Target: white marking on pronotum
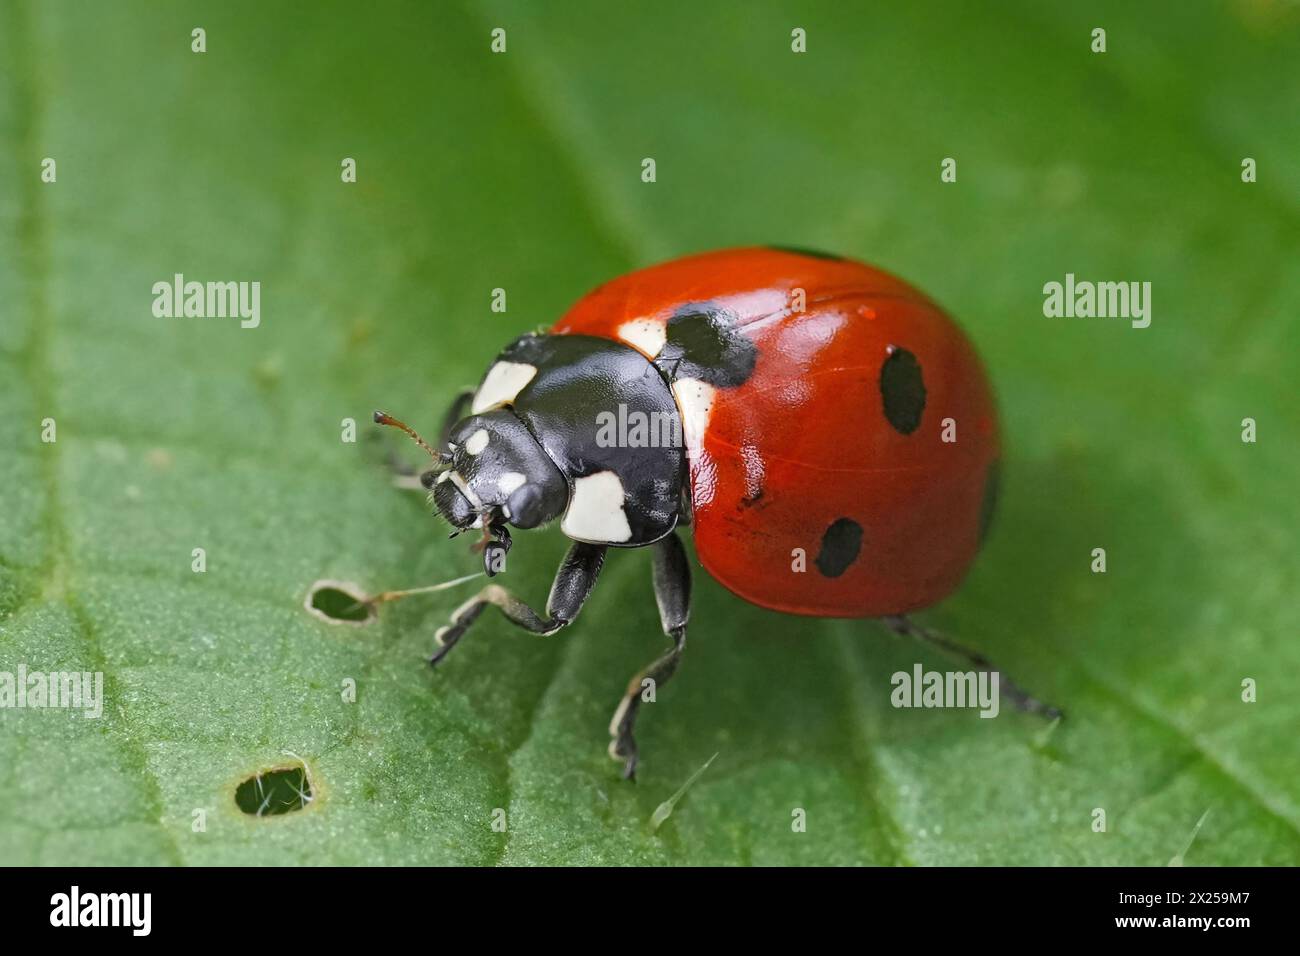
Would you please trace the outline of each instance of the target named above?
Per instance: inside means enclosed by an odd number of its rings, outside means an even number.
[[[530,382],[537,372],[537,367],[528,364],[502,361],[495,363],[489,371],[474,397],[471,406],[471,414],[478,414],[498,406],[511,403],[522,389]]]
[[[498,480],[498,486],[502,494],[508,496],[520,487],[526,482],[526,475],[516,472],[504,472]]]
[[[623,323],[619,326],[617,334],[620,339],[636,348],[651,359],[655,358],[664,347],[666,340],[666,322],[654,319],[638,318]]]
[[[696,456],[701,452],[703,439],[710,417],[716,392],[713,386],[700,380],[691,378],[683,378],[675,381],[671,387],[681,414],[683,436],[689,455]]]
[[[464,447],[467,453],[472,456],[480,454],[487,446],[489,442],[489,434],[486,429],[479,428],[466,441]]]
[[[612,471],[604,471],[574,480],[572,499],[561,522],[561,530],[567,535],[578,540],[593,543],[616,543],[630,540],[632,534],[624,508],[625,494],[621,479]]]

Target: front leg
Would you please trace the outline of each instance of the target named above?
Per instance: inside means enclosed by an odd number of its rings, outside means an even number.
[[[653,571],[654,590],[664,633],[673,641],[673,647],[634,676],[631,680],[612,718],[609,730],[612,737],[608,752],[612,758],[623,762],[623,778],[634,779],[638,761],[638,750],[634,735],[634,725],[644,692],[650,687],[657,689],[668,681],[675,673],[683,653],[690,606],[691,574],[685,551],[677,534],[673,532],[655,544]]]
[[[454,611],[450,624],[439,629],[434,637],[439,648],[430,659],[430,665],[436,665],[448,654],[487,606],[494,605],[513,623],[531,633],[546,636],[554,633],[573,621],[579,613],[594,587],[604,561],[606,546],[575,542],[562,561],[553,583],[546,607],[546,616],[541,616],[527,604],[499,585],[490,584]]]

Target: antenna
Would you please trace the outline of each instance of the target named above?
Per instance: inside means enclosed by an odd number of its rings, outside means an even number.
[[[417,433],[402,421],[392,417],[381,411],[374,411],[373,416],[374,422],[398,428],[407,434],[437,462],[444,463],[445,460],[441,454],[434,449]]]

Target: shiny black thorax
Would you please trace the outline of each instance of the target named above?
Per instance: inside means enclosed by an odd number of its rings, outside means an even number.
[[[687,472],[678,408],[665,375],[638,350],[619,342],[586,335],[526,335],[509,344],[490,367],[484,381],[499,362],[536,369],[517,394],[460,421],[449,435],[455,453],[455,482],[490,491],[472,496],[488,506],[492,482],[516,466],[509,463],[530,453],[524,440],[510,434],[513,421],[522,425],[565,483],[566,501],[559,502],[557,483],[544,466],[530,460],[524,470],[537,492],[513,490],[515,498],[531,497],[544,521],[561,516],[561,527],[574,539],[625,547],[649,545],[670,533],[682,517]],[[596,502],[602,509],[610,504],[607,491],[621,487],[623,526],[617,518],[574,513],[574,509],[592,509],[593,484],[601,489]],[[486,446],[471,456],[465,447],[481,428],[491,433]],[[646,443],[647,433],[657,439],[670,435],[676,441]],[[534,526],[527,518],[516,526]],[[600,475],[592,484],[582,481]]]

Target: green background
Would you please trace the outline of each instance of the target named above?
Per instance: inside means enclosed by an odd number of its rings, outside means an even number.
[[[1297,640],[1297,307],[1300,303],[1300,9],[1285,2],[1169,3],[767,3],[105,4],[0,2],[0,668],[103,670],[108,702],[99,722],[58,710],[0,711],[0,860],[7,863],[581,863],[1168,864],[1209,811],[1186,863],[1295,863],[1300,857],[1300,644]],[[979,345],[1000,396],[1008,445],[999,522],[964,589],[921,619],[981,648],[1069,715],[1052,733],[1031,716],[891,709],[889,675],[945,659],[888,635],[877,623],[791,619],[744,605],[700,573],[689,648],[680,674],[642,718],[642,779],[625,785],[604,753],[608,715],[628,677],[662,648],[645,553],[615,553],[580,623],[549,641],[520,636],[491,616],[436,674],[421,663],[460,592],[394,606],[363,629],[315,621],[300,606],[311,581],[330,576],[377,589],[425,584],[474,570],[477,563],[414,496],[391,489],[381,459],[397,443],[364,421],[379,406],[431,432],[444,405],[516,333],[553,322],[582,292],[619,273],[687,252],[766,241],[825,247],[908,277],[948,307]],[[173,275],[262,282],[262,324],[152,317],[152,284]],[[1043,318],[1042,285],[1065,276],[1152,282],[1153,324]],[[233,789],[257,770],[292,763],[306,759],[317,797],[305,811],[261,819],[239,812]],[[555,531],[516,536],[511,584],[539,604],[565,543]],[[716,751],[718,757],[653,834],[650,814]],[[345,416],[361,423],[357,445],[339,441]],[[1089,573],[1092,548],[1107,548],[1108,573]],[[508,53],[488,52],[495,26],[508,29]],[[357,159],[358,183],[340,183],[341,158]],[[808,53],[790,52],[791,28],[807,29]],[[508,313],[488,310],[494,287],[508,289]],[[958,159],[958,183],[939,182],[945,156]],[[1108,29],[1108,52],[1089,51],[1095,26]],[[39,181],[45,156],[57,159],[58,183]],[[656,158],[658,182],[640,182],[642,158]],[[58,420],[57,443],[39,441],[44,417]],[[190,52],[193,27],[207,29],[207,53]],[[1240,181],[1245,156],[1258,160],[1259,182]],[[1258,443],[1240,441],[1244,417],[1258,420]],[[1258,680],[1258,703],[1241,702],[1244,677]],[[192,548],[206,548],[208,572],[191,572]],[[791,832],[793,808],[807,811],[807,833]],[[1092,832],[1094,807],[1107,810],[1108,832]],[[506,834],[489,826],[496,807],[509,812]]]

